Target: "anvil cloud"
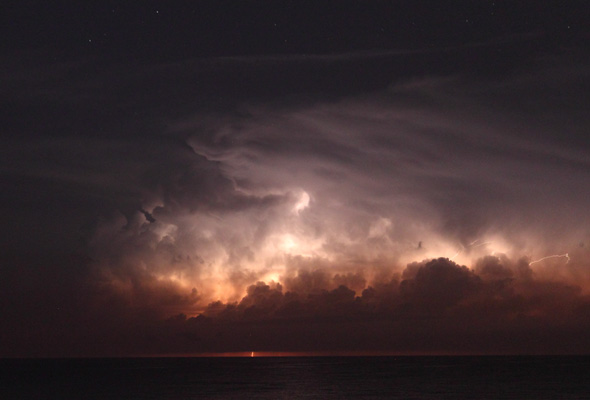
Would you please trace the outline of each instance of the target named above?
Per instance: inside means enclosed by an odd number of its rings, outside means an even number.
[[[342,71],[344,86],[378,66],[392,69],[412,54],[376,53],[321,57],[253,57],[209,59],[140,69],[136,74],[117,66],[88,78],[83,65],[55,66],[58,75],[70,76],[66,87],[43,76],[22,75],[18,83],[3,82],[16,96],[17,107],[54,106],[40,121],[12,122],[10,129],[22,129],[20,138],[3,138],[1,170],[9,193],[3,204],[16,228],[3,236],[10,267],[4,270],[2,305],[15,304],[5,318],[12,329],[3,336],[3,354],[142,354],[241,351],[351,351],[483,353],[589,352],[583,336],[590,307],[590,212],[590,149],[585,133],[590,125],[583,100],[590,78],[583,63],[538,59],[510,73],[475,75],[460,69],[451,73],[394,73],[360,89],[342,90],[335,79],[322,85],[314,79],[329,71]],[[419,54],[425,60],[457,56],[450,52]],[[137,105],[130,100],[147,86],[152,88]],[[300,89],[290,80],[305,68]],[[105,113],[105,122],[90,112]],[[43,303],[37,311],[30,304]],[[30,227],[18,222],[35,221]],[[218,103],[206,104],[218,95]]]

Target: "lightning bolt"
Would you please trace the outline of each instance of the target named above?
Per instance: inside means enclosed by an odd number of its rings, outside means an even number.
[[[479,240],[475,240],[475,241],[469,244],[469,247],[473,247],[473,248],[482,246],[494,243],[490,241],[484,242],[483,242],[476,244]]]
[[[490,241],[478,243],[481,239],[477,239],[467,245],[468,248],[474,248],[490,244],[494,243]],[[466,247],[461,244],[460,245],[461,247],[454,256],[453,256],[449,259],[452,260],[458,256],[466,250]],[[494,252],[491,253],[494,254]]]
[[[559,255],[560,254],[554,255],[550,255],[533,261],[529,263],[529,266],[536,263],[543,261],[547,259],[554,258],[565,258],[567,259],[566,264],[569,263],[570,259],[569,254],[567,253]]]
[[[449,259],[450,260],[452,261],[453,260],[460,254],[462,253],[465,248],[462,244],[460,244],[461,248],[461,249],[458,250],[456,254]]]

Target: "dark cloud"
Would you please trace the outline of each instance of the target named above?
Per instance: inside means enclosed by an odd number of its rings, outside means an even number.
[[[238,303],[231,304],[211,303],[204,315],[195,318],[177,317],[167,322],[171,334],[184,336],[187,347],[195,351],[218,347],[240,351],[271,351],[281,349],[308,351],[357,349],[366,351],[378,349],[385,351],[413,352],[422,350],[453,353],[474,352],[511,353],[582,352],[588,349],[583,343],[589,300],[576,286],[528,277],[504,277],[509,268],[501,265],[506,259],[488,256],[477,261],[481,270],[505,269],[501,277],[484,279],[474,271],[442,258],[409,265],[406,270],[408,277],[400,281],[376,282],[365,289],[361,295],[342,285],[332,290],[317,290],[312,293],[307,288],[285,292],[281,285],[259,282],[249,287],[246,296]],[[563,342],[553,343],[551,337],[557,337]]]
[[[439,258],[418,267],[414,277],[410,279],[403,280],[400,286],[401,294],[409,303],[416,303],[428,310],[444,309],[448,307],[452,307],[461,301],[473,295],[481,290],[481,279],[466,267],[457,265],[447,259],[443,259]]]
[[[86,355],[269,350],[274,351],[357,350],[480,352],[588,352],[582,336],[587,320],[590,282],[588,249],[590,218],[585,200],[590,196],[588,117],[583,103],[589,78],[585,60],[538,59],[527,43],[507,41],[432,51],[386,51],[315,56],[253,56],[200,58],[181,64],[123,65],[108,61],[48,62],[46,72],[22,55],[2,68],[4,130],[0,137],[1,210],[7,227],[1,234],[0,301],[4,310],[1,355]],[[508,66],[496,73],[465,62],[496,48],[523,54],[516,70]]]
[[[141,208],[139,210],[145,217],[148,222],[152,223],[156,222],[156,221],[152,214],[146,211]]]

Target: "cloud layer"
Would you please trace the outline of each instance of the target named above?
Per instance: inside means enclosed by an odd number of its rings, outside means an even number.
[[[179,344],[189,352],[218,351],[343,351],[352,350],[370,352],[378,351],[403,354],[422,353],[572,353],[589,351],[584,336],[590,304],[588,296],[581,295],[579,287],[537,279],[525,260],[513,263],[505,257],[486,256],[478,261],[475,271],[443,258],[408,265],[401,275],[368,287],[358,295],[344,284],[330,290],[338,279],[321,270],[302,272],[297,276],[298,286],[258,283],[249,287],[246,295],[239,303],[227,305],[212,303],[202,315],[194,318],[180,316],[167,320],[166,334],[173,334]]]
[[[332,57],[249,58],[201,60],[193,63],[142,68],[136,75],[114,66],[87,79],[87,65],[58,66],[59,74],[70,77],[66,86],[25,74],[26,94],[9,85],[19,95],[16,108],[59,103],[64,120],[50,113],[43,121],[11,125],[28,131],[21,138],[3,137],[1,170],[11,190],[2,205],[16,229],[4,234],[10,268],[4,271],[6,288],[16,284],[23,296],[37,301],[44,262],[73,270],[65,288],[58,284],[60,275],[48,271],[44,280],[57,286],[42,293],[61,293],[67,316],[54,301],[47,306],[52,326],[75,320],[83,333],[63,332],[35,351],[43,355],[52,346],[62,350],[70,338],[81,346],[71,353],[352,350],[406,352],[573,352],[590,350],[581,346],[588,313],[590,227],[590,148],[585,133],[590,123],[582,101],[590,78],[583,63],[559,63],[547,58],[516,72],[473,76],[460,70],[450,74],[392,73],[384,85],[377,77],[363,88],[337,89],[339,77],[330,77],[330,83],[317,83],[316,75],[340,70],[343,86],[354,82],[355,74],[374,70],[376,64],[391,67],[412,56],[425,61],[457,55],[451,51],[428,54],[381,53]],[[148,81],[160,86],[134,106],[136,89],[145,88]],[[96,106],[114,117],[103,123],[87,120]],[[50,249],[26,262],[21,253],[44,244]],[[28,326],[5,336],[6,343],[27,344],[17,333],[30,330]],[[32,277],[24,283],[18,264],[27,264]],[[37,231],[17,222],[37,220]],[[232,92],[231,81],[251,90]],[[14,311],[14,320],[29,307],[23,306]],[[115,100],[120,107],[106,107]]]

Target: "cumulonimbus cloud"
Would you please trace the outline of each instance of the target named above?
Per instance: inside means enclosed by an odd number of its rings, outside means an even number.
[[[94,243],[100,253],[119,252],[110,266],[101,261],[99,267],[115,280],[133,271],[174,287],[194,301],[185,310],[189,315],[204,312],[210,302],[238,302],[248,298],[246,289],[257,281],[292,288],[315,274],[330,282],[336,279],[359,295],[366,288],[400,273],[408,263],[441,257],[475,268],[484,256],[533,261],[552,254],[569,254],[568,258],[549,260],[534,266],[538,274],[587,287],[585,244],[588,239],[588,213],[584,211],[588,190],[588,148],[555,139],[564,133],[576,137],[579,126],[568,125],[569,132],[555,132],[557,122],[537,117],[539,110],[552,114],[559,100],[547,87],[557,84],[550,68],[523,75],[477,83],[461,77],[420,79],[393,85],[384,91],[327,102],[275,107],[269,103],[243,105],[241,113],[171,124],[171,132],[185,137],[193,153],[192,157],[183,149],[185,162],[174,170],[164,166],[154,177],[146,176],[149,185],[143,200],[126,220],[100,227]],[[560,86],[566,92],[577,93],[576,85],[588,78],[583,71],[573,68],[574,75]],[[337,290],[332,282],[321,287],[326,290]],[[513,103],[521,95],[521,104]]]
[[[326,59],[287,58],[283,60],[222,59],[161,68],[191,82],[174,97],[174,85],[163,85],[164,94],[184,111],[171,112],[158,97],[144,100],[160,125],[138,128],[126,136],[93,134],[39,139],[33,145],[25,139],[10,138],[11,153],[3,151],[2,172],[31,192],[27,202],[42,204],[36,218],[66,221],[71,213],[87,221],[84,264],[76,278],[77,292],[85,292],[85,317],[100,315],[89,326],[126,326],[130,348],[146,351],[212,351],[353,349],[434,350],[428,331],[441,332],[439,350],[454,350],[472,339],[471,349],[509,352],[519,347],[509,341],[541,331],[543,326],[559,331],[575,347],[588,308],[590,220],[586,199],[590,197],[590,152],[585,134],[589,121],[580,106],[588,80],[587,69],[574,65],[545,65],[516,73],[474,79],[461,74],[405,79],[391,75],[391,85],[365,91],[340,89],[337,96],[311,94],[286,100],[278,87],[255,88],[256,101],[243,94],[217,109],[200,108],[193,69],[228,73],[246,65],[251,82],[262,82],[270,69],[278,85],[282,74],[296,76],[292,63],[325,73],[351,58],[346,56]],[[73,79],[71,87],[61,88],[55,96],[66,98],[79,82]],[[162,72],[154,68],[134,79],[155,79]],[[211,85],[204,88],[206,95],[232,90]],[[104,89],[94,97],[108,100],[114,95]],[[534,348],[539,351],[552,335],[546,334]],[[137,329],[147,333],[145,341],[132,336]],[[366,58],[367,63],[378,62],[389,54]],[[30,233],[23,227],[15,227],[20,238]],[[51,229],[43,238],[60,241]],[[53,193],[47,208],[47,198],[34,194]],[[71,248],[69,236],[59,245]],[[363,57],[355,56],[353,66],[361,63]],[[11,207],[22,201],[13,196]],[[284,83],[291,93],[294,83]]]

